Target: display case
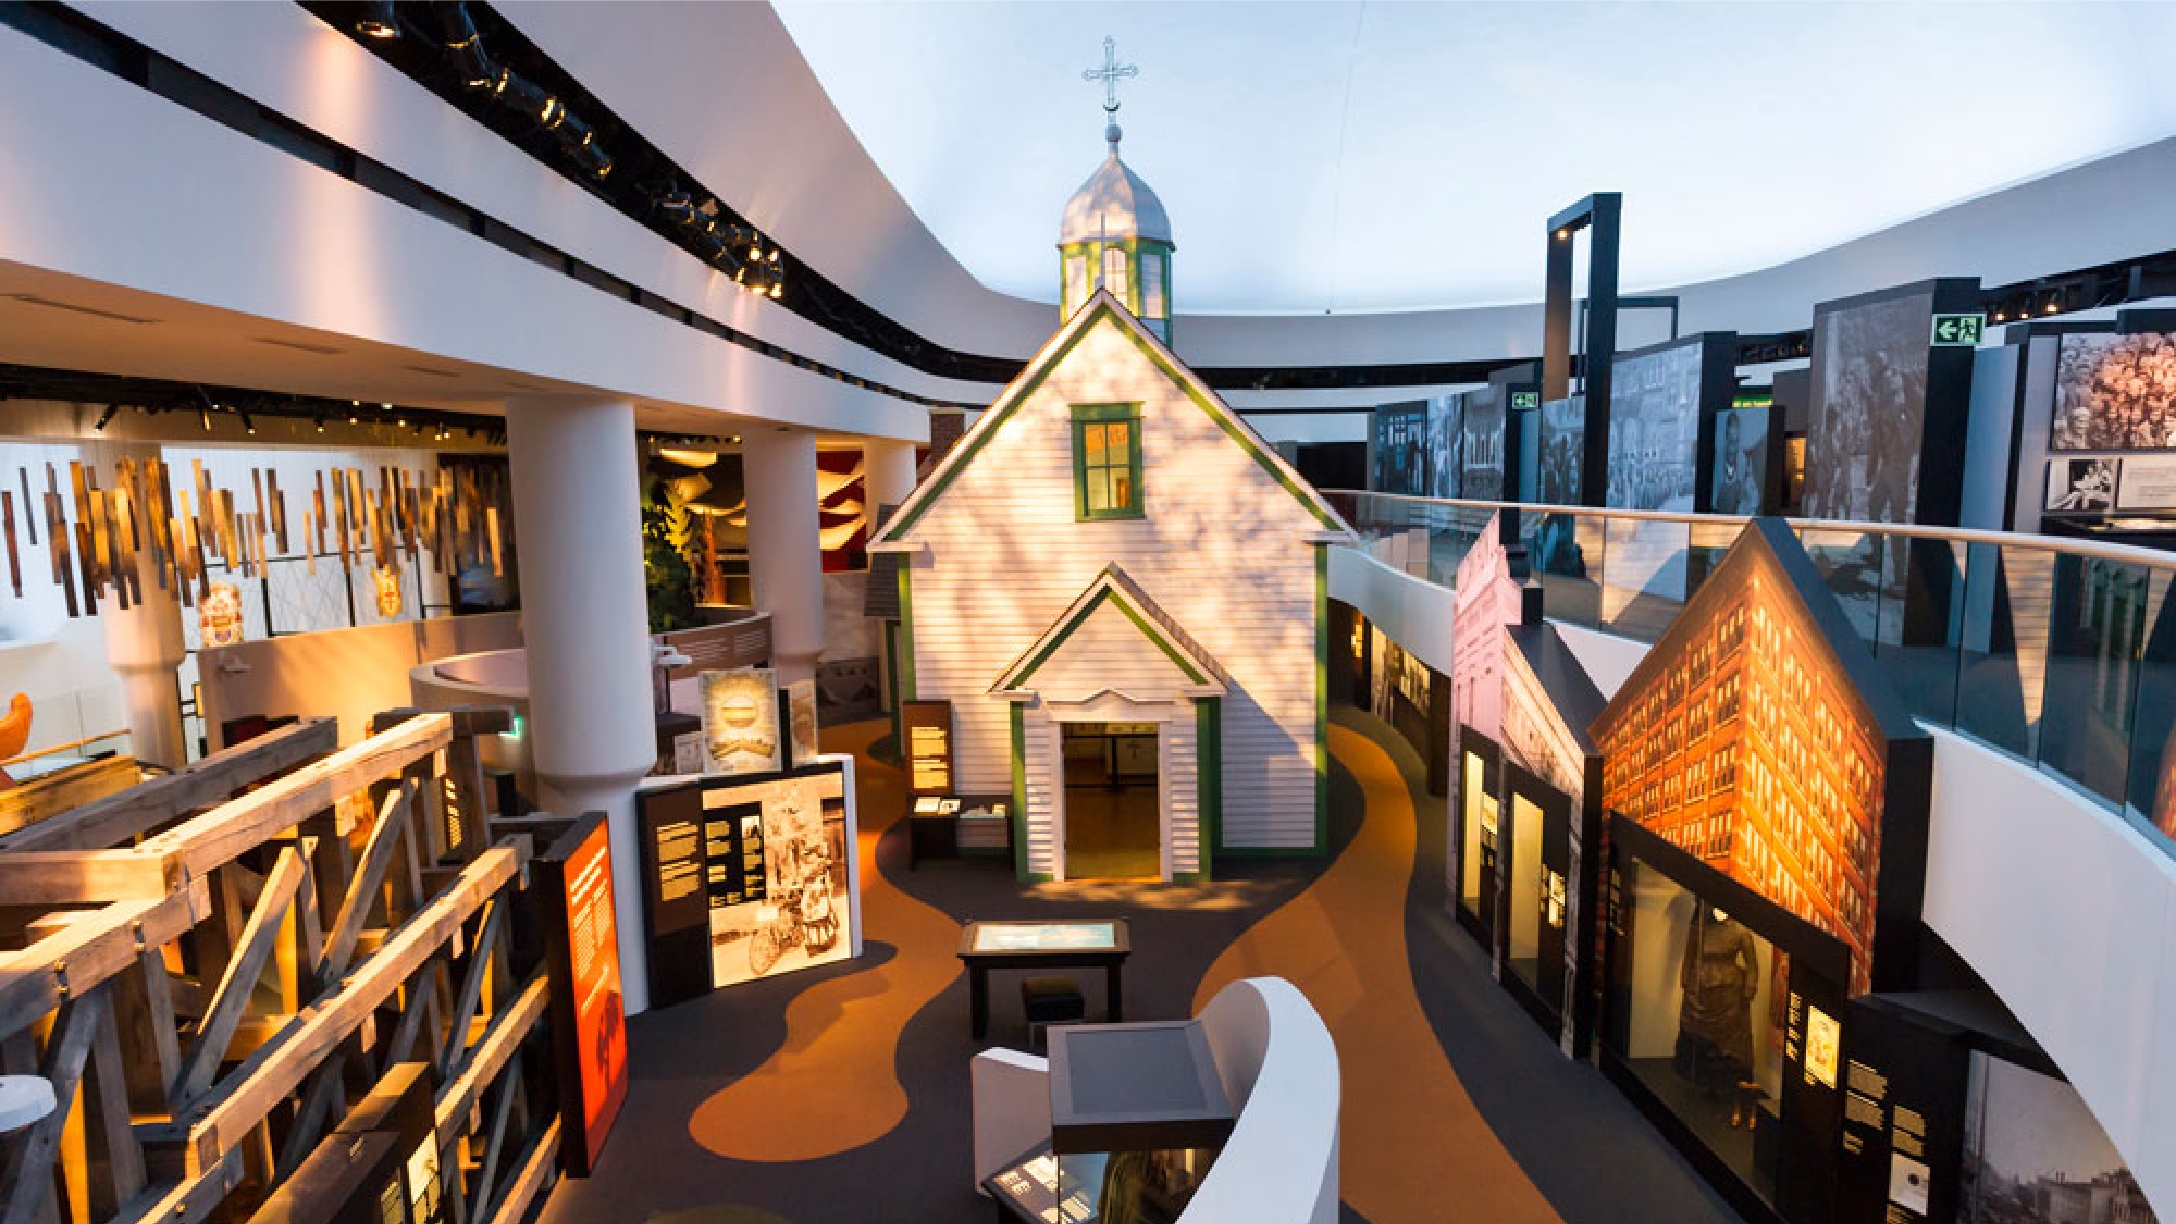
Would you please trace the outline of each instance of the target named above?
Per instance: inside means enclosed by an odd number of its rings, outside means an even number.
[[[1231,1131],[1235,1119],[1199,1021],[1058,1027],[1050,1032],[1052,1138],[984,1181],[1003,1221],[1033,1221],[1037,1224],[1172,1224],[1202,1184]]]

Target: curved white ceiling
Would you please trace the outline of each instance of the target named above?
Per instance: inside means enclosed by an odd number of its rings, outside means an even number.
[[[1686,284],[1773,266],[1975,196],[2176,133],[2176,78],[2152,58],[2176,43],[2176,4],[1789,4],[927,3],[779,0],[775,8],[840,113],[921,221],[983,285],[1006,294],[1056,301],[1055,237],[1061,207],[1101,158],[1099,90],[1081,79],[1110,33],[1141,75],[1121,88],[1126,159],[1162,196],[1176,227],[1175,298],[1185,312],[1321,314],[1531,301],[1540,290],[1541,227],[1548,214],[1594,189],[1626,193],[1622,282],[1628,290]]]

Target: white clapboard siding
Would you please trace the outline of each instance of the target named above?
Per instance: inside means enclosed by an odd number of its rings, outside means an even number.
[[[1234,688],[1223,704],[1223,828],[1227,846],[1305,847],[1315,834],[1316,535],[1324,529],[1301,502],[1107,320],[1097,321],[905,534],[928,549],[911,557],[912,644],[916,697],[953,700],[960,787],[970,793],[1010,790],[1010,732],[1005,702],[986,695],[991,685],[1086,589],[1105,565],[1115,562],[1222,666]],[[1141,403],[1144,519],[1076,523],[1070,404]]]
[[[1165,799],[1167,848],[1170,874],[1178,875],[1200,871],[1200,821],[1197,758],[1199,734],[1190,706],[1185,708],[1183,717],[1163,725],[1160,736],[1161,776]]]
[[[1197,684],[1110,599],[1105,599],[1019,687],[1038,693],[1045,700],[1076,701],[1089,699],[1104,691],[1114,691],[1137,700],[1159,700],[1179,688]]]
[[[1027,870],[1034,875],[1054,876],[1057,872],[1062,833],[1058,814],[1063,788],[1061,730],[1042,709],[1031,709],[1025,712],[1025,761]]]

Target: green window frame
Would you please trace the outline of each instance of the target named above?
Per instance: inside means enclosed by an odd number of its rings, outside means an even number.
[[[1144,518],[1141,477],[1140,403],[1072,405],[1072,419],[1077,521]]]

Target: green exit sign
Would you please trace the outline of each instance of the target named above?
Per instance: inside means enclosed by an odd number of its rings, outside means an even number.
[[[1513,391],[1510,398],[1510,406],[1514,409],[1536,409],[1540,407],[1541,399],[1539,391]]]
[[[1982,341],[1985,325],[1985,315],[1975,314],[1938,314],[1933,316],[1932,331],[1932,343],[1936,346],[1976,346]]]

